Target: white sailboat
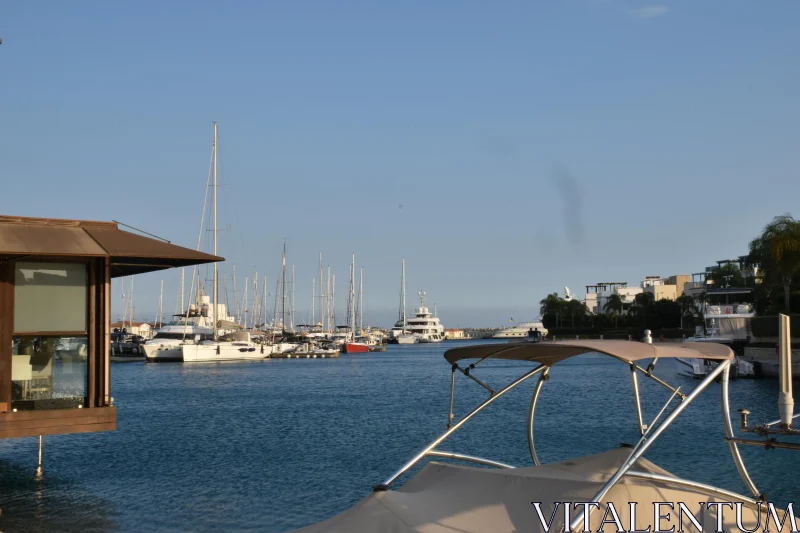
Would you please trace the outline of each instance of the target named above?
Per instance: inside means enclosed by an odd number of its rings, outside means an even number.
[[[263,333],[241,331],[230,334],[222,338],[219,337],[218,295],[218,269],[215,261],[213,270],[212,340],[200,341],[195,344],[181,344],[182,362],[208,362],[253,359],[262,359],[271,355],[272,345],[267,345]],[[213,254],[217,256],[217,170],[218,126],[215,121],[214,126],[213,161]]]
[[[401,344],[415,344],[419,342],[419,336],[408,331],[406,316],[406,291],[405,268],[405,261],[403,257],[402,261],[401,280],[400,313],[400,319],[395,326],[390,332],[390,342]]]

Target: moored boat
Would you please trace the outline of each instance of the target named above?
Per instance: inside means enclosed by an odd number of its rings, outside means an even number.
[[[714,343],[651,344],[625,341],[587,341],[525,342],[469,346],[447,350],[445,359],[452,372],[448,429],[382,482],[374,485],[372,493],[347,511],[315,525],[300,529],[296,533],[333,533],[347,531],[368,531],[374,533],[433,533],[457,531],[475,533],[513,533],[529,528],[533,531],[602,531],[603,525],[611,523],[610,514],[631,527],[618,529],[646,531],[656,503],[671,502],[676,510],[680,501],[683,510],[701,510],[700,521],[707,517],[703,512],[706,502],[735,502],[742,505],[737,513],[719,514],[719,530],[734,530],[738,520],[750,529],[761,519],[763,497],[745,467],[734,436],[728,396],[730,366],[734,355],[729,347]],[[538,398],[552,366],[579,355],[591,353],[602,355],[624,362],[623,371],[631,373],[635,398],[637,442],[594,455],[543,465],[536,452],[533,423]],[[751,495],[746,495],[674,475],[643,457],[646,452],[699,395],[718,378],[721,385],[721,406],[724,434],[737,471]],[[530,403],[527,426],[529,455],[532,466],[516,467],[500,461],[438,449],[440,444],[489,405],[523,382],[538,377]],[[492,389],[492,394],[460,419],[454,421],[455,376],[488,359],[535,364],[503,387]],[[679,357],[716,361],[716,366],[688,395],[657,376],[647,362]],[[637,379],[651,379],[665,389],[667,400],[658,416],[649,426],[644,423]],[[433,462],[426,465],[399,487],[394,487],[425,458],[438,458],[476,463],[479,468]],[[684,518],[676,512],[656,518],[659,530],[677,530]],[[632,501],[637,503],[640,513],[635,515]],[[489,388],[482,375],[479,384]],[[490,373],[490,364],[479,369]]]
[[[360,342],[356,340],[352,342],[345,342],[342,349],[343,353],[349,354],[356,353],[365,353],[369,352],[369,345],[365,342]]]
[[[425,305],[425,299],[426,293],[423,291],[419,291],[420,305],[416,310],[414,317],[406,321],[409,332],[417,337],[418,342],[423,343],[433,343],[442,342],[445,338],[445,330],[438,317],[434,316]]]

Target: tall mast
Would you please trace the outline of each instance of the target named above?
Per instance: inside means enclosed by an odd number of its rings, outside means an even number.
[[[249,280],[247,276],[245,279],[244,299],[241,305],[241,312],[245,329],[247,328],[247,309],[249,289],[248,284]]]
[[[405,334],[406,326],[406,291],[405,268],[405,262],[403,257],[402,259],[401,289],[401,316],[403,331]]]
[[[213,163],[213,249],[213,255],[217,257],[217,164],[218,132],[218,124],[214,121]],[[218,295],[218,272],[217,263],[213,262],[213,306],[212,310],[213,330],[213,337],[216,341],[218,337],[217,311]]]
[[[331,308],[332,322],[334,329],[335,327],[336,320],[335,313],[335,272],[332,276],[331,295]]]
[[[180,308],[180,314],[183,315],[185,310],[185,292],[184,283],[185,267],[181,269],[180,286],[180,297],[181,301]]]
[[[156,320],[160,328],[163,321],[163,278],[160,282],[160,292],[158,308],[158,314]]]
[[[286,273],[286,244],[284,241],[284,246],[282,258],[282,280],[281,284],[282,296],[281,312],[282,316],[282,330],[285,334],[286,328],[286,309],[285,311],[286,303],[285,277]]]
[[[332,296],[331,273],[331,269],[329,265],[327,272],[326,299],[325,301],[326,305],[328,331],[332,333],[335,325],[332,314],[331,310],[332,304]]]
[[[322,331],[324,332],[325,319],[324,304],[325,304],[323,286],[323,272],[322,257],[322,253],[320,250],[319,257],[319,299],[320,319],[320,323]]]
[[[262,315],[261,326],[262,331],[266,323],[267,313],[267,301],[268,297],[267,288],[267,276],[264,276],[263,291]]]
[[[359,331],[363,333],[363,267],[360,267],[359,299],[358,300],[358,317]]]
[[[294,333],[295,317],[295,267],[296,266],[292,265],[292,279],[291,284],[292,282],[291,293],[291,313],[290,317],[291,323],[291,329]]]
[[[276,281],[276,286],[274,302],[273,320],[272,321],[273,329],[273,333],[277,324],[278,312],[278,295],[280,291],[280,280],[279,277]]]
[[[241,324],[241,308],[238,301],[238,293],[236,280],[235,267],[235,263],[232,267],[233,288],[234,294],[234,307],[236,314],[236,322]]]
[[[311,320],[310,325],[316,325],[315,314],[315,300],[316,278],[312,278],[312,289],[311,312]]]
[[[120,278],[121,295],[120,293],[121,302],[120,305],[121,312],[120,321],[123,329],[125,326],[125,321],[127,309],[125,298],[125,293],[124,276]]]
[[[256,321],[260,316],[260,300],[258,286],[258,276],[256,271],[254,271],[254,282],[253,305],[253,310],[251,324],[251,328],[255,329],[257,323]]]
[[[130,286],[129,305],[130,307],[129,322],[130,325],[132,328],[135,317],[134,295],[133,291],[134,287],[134,281],[131,275],[130,282]]]
[[[355,264],[354,253],[352,257],[350,272],[350,288],[348,309],[349,313],[348,319],[350,328],[351,337],[351,341],[355,340]]]

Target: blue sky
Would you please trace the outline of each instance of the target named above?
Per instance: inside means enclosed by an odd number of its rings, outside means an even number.
[[[645,276],[695,272],[717,260],[745,253],[748,242],[773,215],[797,210],[800,106],[798,2],[589,0],[484,2],[466,0],[434,2],[299,1],[293,2],[4,2],[0,7],[0,213],[19,215],[119,220],[193,248],[196,244],[211,147],[212,120],[220,123],[220,226],[220,251],[241,273],[256,269],[273,287],[284,238],[297,271],[297,309],[307,311],[319,250],[337,275],[337,300],[343,305],[351,252],[365,269],[367,319],[387,324],[396,313],[401,257],[406,256],[409,295],[424,288],[447,326],[494,325],[535,316],[540,298],[567,285],[581,295],[584,285],[609,278],[637,283]],[[175,301],[178,272],[144,275],[136,280],[137,317],[151,313],[157,303],[159,279],[164,278],[167,308]]]

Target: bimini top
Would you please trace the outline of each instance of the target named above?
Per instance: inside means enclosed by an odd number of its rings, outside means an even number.
[[[116,277],[154,271],[168,268],[221,261],[223,258],[175,245],[168,242],[120,230],[116,222],[105,222],[74,220],[0,216],[0,256],[12,256],[99,257],[111,257],[111,276]]]
[[[645,359],[660,358],[695,358],[717,360],[731,360],[734,355],[730,348],[721,344],[702,342],[688,342],[661,344],[651,344],[633,341],[615,340],[574,340],[576,341],[538,342],[517,342],[474,345],[450,349],[445,352],[444,357],[451,364],[464,359],[481,359],[490,358],[495,359],[531,361],[550,366],[565,359],[587,353],[601,353],[629,363]]]

